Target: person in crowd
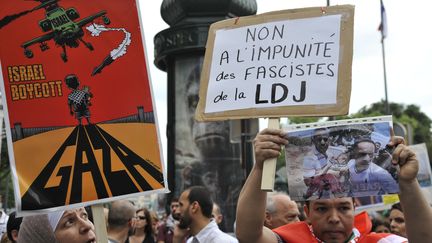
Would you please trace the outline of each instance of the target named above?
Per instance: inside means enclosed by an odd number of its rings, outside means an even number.
[[[157,239],[159,223],[160,223],[160,220],[156,212],[154,211],[150,211],[150,215],[152,219],[152,224],[155,240],[156,241]]]
[[[157,243],[172,243],[172,237],[173,239],[175,225],[178,221],[179,215],[178,211],[179,205],[178,199],[174,197],[171,201],[170,206],[170,213],[166,219],[164,223],[159,226],[157,237]]]
[[[194,186],[183,191],[179,199],[179,210],[180,216],[178,225],[176,227],[173,242],[180,243],[185,239],[188,234],[192,236],[186,241],[189,243],[195,243],[199,242],[204,243],[236,243],[237,241],[235,238],[221,231],[212,217],[213,201],[210,192],[205,187],[199,186]]]
[[[405,237],[407,237],[407,232],[405,223],[405,219],[401,204],[399,203],[395,203],[397,204],[393,204],[390,210],[389,220],[390,224],[390,229],[391,233]]]
[[[307,201],[304,208],[308,222],[299,222],[286,225],[273,230],[263,226],[265,206],[267,193],[260,188],[263,171],[263,164],[265,160],[277,157],[281,150],[281,146],[288,144],[284,131],[277,129],[265,129],[258,134],[254,141],[255,163],[240,194],[237,207],[236,230],[236,235],[240,242],[255,243],[271,243],[284,242],[289,243],[312,242],[329,242],[333,243],[352,242],[377,242],[381,239],[386,242],[406,242],[405,238],[396,235],[380,233],[370,233],[371,221],[365,212],[355,216],[353,198],[348,197]],[[426,239],[432,239],[432,232],[430,228],[432,221],[432,213],[416,179],[419,163],[414,152],[403,144],[404,140],[400,137],[393,137],[388,146],[395,147],[392,157],[392,163],[399,165],[400,169],[398,174],[400,191],[399,196],[404,209],[408,238],[410,242],[422,242]]]
[[[297,206],[296,202],[292,201],[290,197],[286,194],[278,192],[280,193],[271,194],[267,197],[265,213],[265,217],[264,224],[267,228],[273,229],[289,223],[298,222],[300,213]]]
[[[212,213],[212,218],[214,219],[220,230],[225,231],[221,228],[223,228],[222,222],[223,220],[223,216],[220,207],[217,203],[214,202],[213,204]]]
[[[8,238],[7,234],[3,234],[1,238],[0,239],[0,243],[12,243],[12,241]]]
[[[9,216],[1,209],[0,210],[0,239],[5,232],[6,234],[6,227]]]
[[[136,211],[136,215],[133,233],[128,239],[129,240],[125,242],[132,243],[153,243],[155,242],[154,231],[153,232],[152,218],[148,209],[144,208],[141,208]]]
[[[376,218],[374,219],[372,219],[372,227],[371,232],[380,233],[390,233],[390,224],[387,222],[383,220]]]
[[[16,212],[12,212],[11,214],[10,212],[9,218],[7,224],[7,235],[10,240],[14,243],[17,242],[19,229],[22,222],[22,217],[16,217]]]
[[[86,210],[82,207],[79,208],[53,212],[46,214],[41,214],[24,217],[19,230],[17,243],[45,243],[49,242],[64,243],[96,243],[96,237],[93,223],[88,218]]]
[[[367,138],[360,138],[353,144],[352,158],[348,163],[350,175],[351,189],[351,193],[356,197],[366,196],[372,193],[376,195],[395,193],[399,192],[397,183],[388,171],[373,163],[373,161],[375,150],[375,143],[371,140]]]
[[[130,201],[126,200],[119,200],[111,203],[110,209],[108,213],[108,228],[107,232],[108,236],[108,243],[122,243],[126,241],[131,233],[133,228],[135,217],[136,208]]]

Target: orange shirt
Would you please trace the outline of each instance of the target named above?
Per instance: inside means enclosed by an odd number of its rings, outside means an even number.
[[[363,212],[355,216],[354,226],[353,233],[354,234],[352,238],[349,242],[352,243],[378,243],[382,242],[391,243],[405,243],[409,241],[407,239],[393,234],[383,233],[377,233],[371,232],[372,224],[366,212]],[[296,223],[288,224],[277,228],[273,230],[285,243],[321,243],[322,241],[315,237],[310,226],[305,222],[298,222]]]

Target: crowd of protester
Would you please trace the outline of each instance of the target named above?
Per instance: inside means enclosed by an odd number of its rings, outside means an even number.
[[[355,203],[359,199],[349,198],[317,199],[301,204],[292,200],[283,192],[268,194],[260,189],[259,184],[261,179],[263,162],[267,159],[279,156],[280,145],[288,143],[280,130],[266,129],[257,135],[254,143],[256,162],[240,194],[237,210],[235,232],[226,233],[221,226],[224,213],[213,200],[207,188],[200,186],[193,186],[184,190],[178,198],[172,198],[168,215],[160,215],[148,208],[139,207],[129,200],[119,200],[106,204],[104,208],[108,243],[193,243],[216,242],[220,243],[251,242],[293,242],[379,242],[384,239],[388,242],[421,242],[425,239],[432,239],[428,228],[432,220],[432,212],[423,195],[415,178],[418,172],[418,162],[413,152],[405,146],[400,138],[395,138],[390,142],[396,148],[393,153],[393,163],[399,165],[398,173],[401,203],[394,204],[390,209],[368,215],[365,212],[355,215]],[[8,214],[0,210],[0,232],[1,242],[36,243],[48,242],[69,243],[96,243],[96,234],[91,213],[88,208],[81,207],[62,211],[54,211],[47,214],[37,214],[18,218],[15,212]]]
[[[161,243],[186,242],[188,238],[193,236],[187,231],[181,233],[175,232],[175,228],[182,218],[179,208],[179,200],[175,197],[171,203],[171,212],[167,215],[160,215],[144,207],[137,208],[132,202],[124,200],[116,201],[106,205],[107,214],[107,229],[109,242],[142,243]],[[18,237],[23,217],[16,217],[16,212],[10,213],[3,229],[4,233],[1,237],[0,243],[31,242],[44,242],[55,239],[59,242],[92,242],[96,238],[93,224],[90,220],[88,209],[81,208],[74,210],[69,210],[42,215],[38,215],[25,218],[20,237]],[[269,195],[266,202],[265,218],[263,225],[269,228],[274,229],[284,225],[306,220],[299,219],[300,213],[303,209],[293,201],[283,192],[278,192]],[[392,233],[407,238],[404,215],[400,203],[396,203],[389,209],[378,211],[370,215],[372,226],[371,232],[382,233]],[[208,222],[214,221],[217,226],[222,221],[223,215],[218,205],[213,202],[211,216],[207,214]],[[65,231],[65,225],[76,225],[76,230]],[[201,191],[204,195],[203,200],[211,199],[207,193]],[[205,188],[195,187],[192,190],[205,190]],[[233,242],[237,241],[232,238],[226,237]],[[211,201],[207,205],[208,209]],[[205,218],[202,213],[201,217]],[[178,239],[174,239],[175,235]]]

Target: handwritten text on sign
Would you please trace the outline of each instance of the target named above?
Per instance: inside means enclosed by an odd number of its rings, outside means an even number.
[[[311,18],[279,21],[231,29],[221,29],[216,32],[212,61],[210,72],[205,112],[208,113],[242,109],[286,106],[336,104],[339,57],[340,24],[341,14]]]

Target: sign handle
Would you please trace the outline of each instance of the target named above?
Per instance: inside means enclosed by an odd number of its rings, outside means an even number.
[[[277,158],[271,158],[273,159],[268,159],[264,162],[263,167],[263,171],[261,185],[261,190],[266,191],[273,191],[274,187],[275,174],[276,170],[276,164]],[[268,128],[280,129],[279,128],[279,118],[269,118],[268,124]]]
[[[108,242],[107,230],[104,213],[103,206],[102,204],[95,204],[97,205],[92,205],[91,207],[95,229],[96,238],[97,243],[104,243]]]

